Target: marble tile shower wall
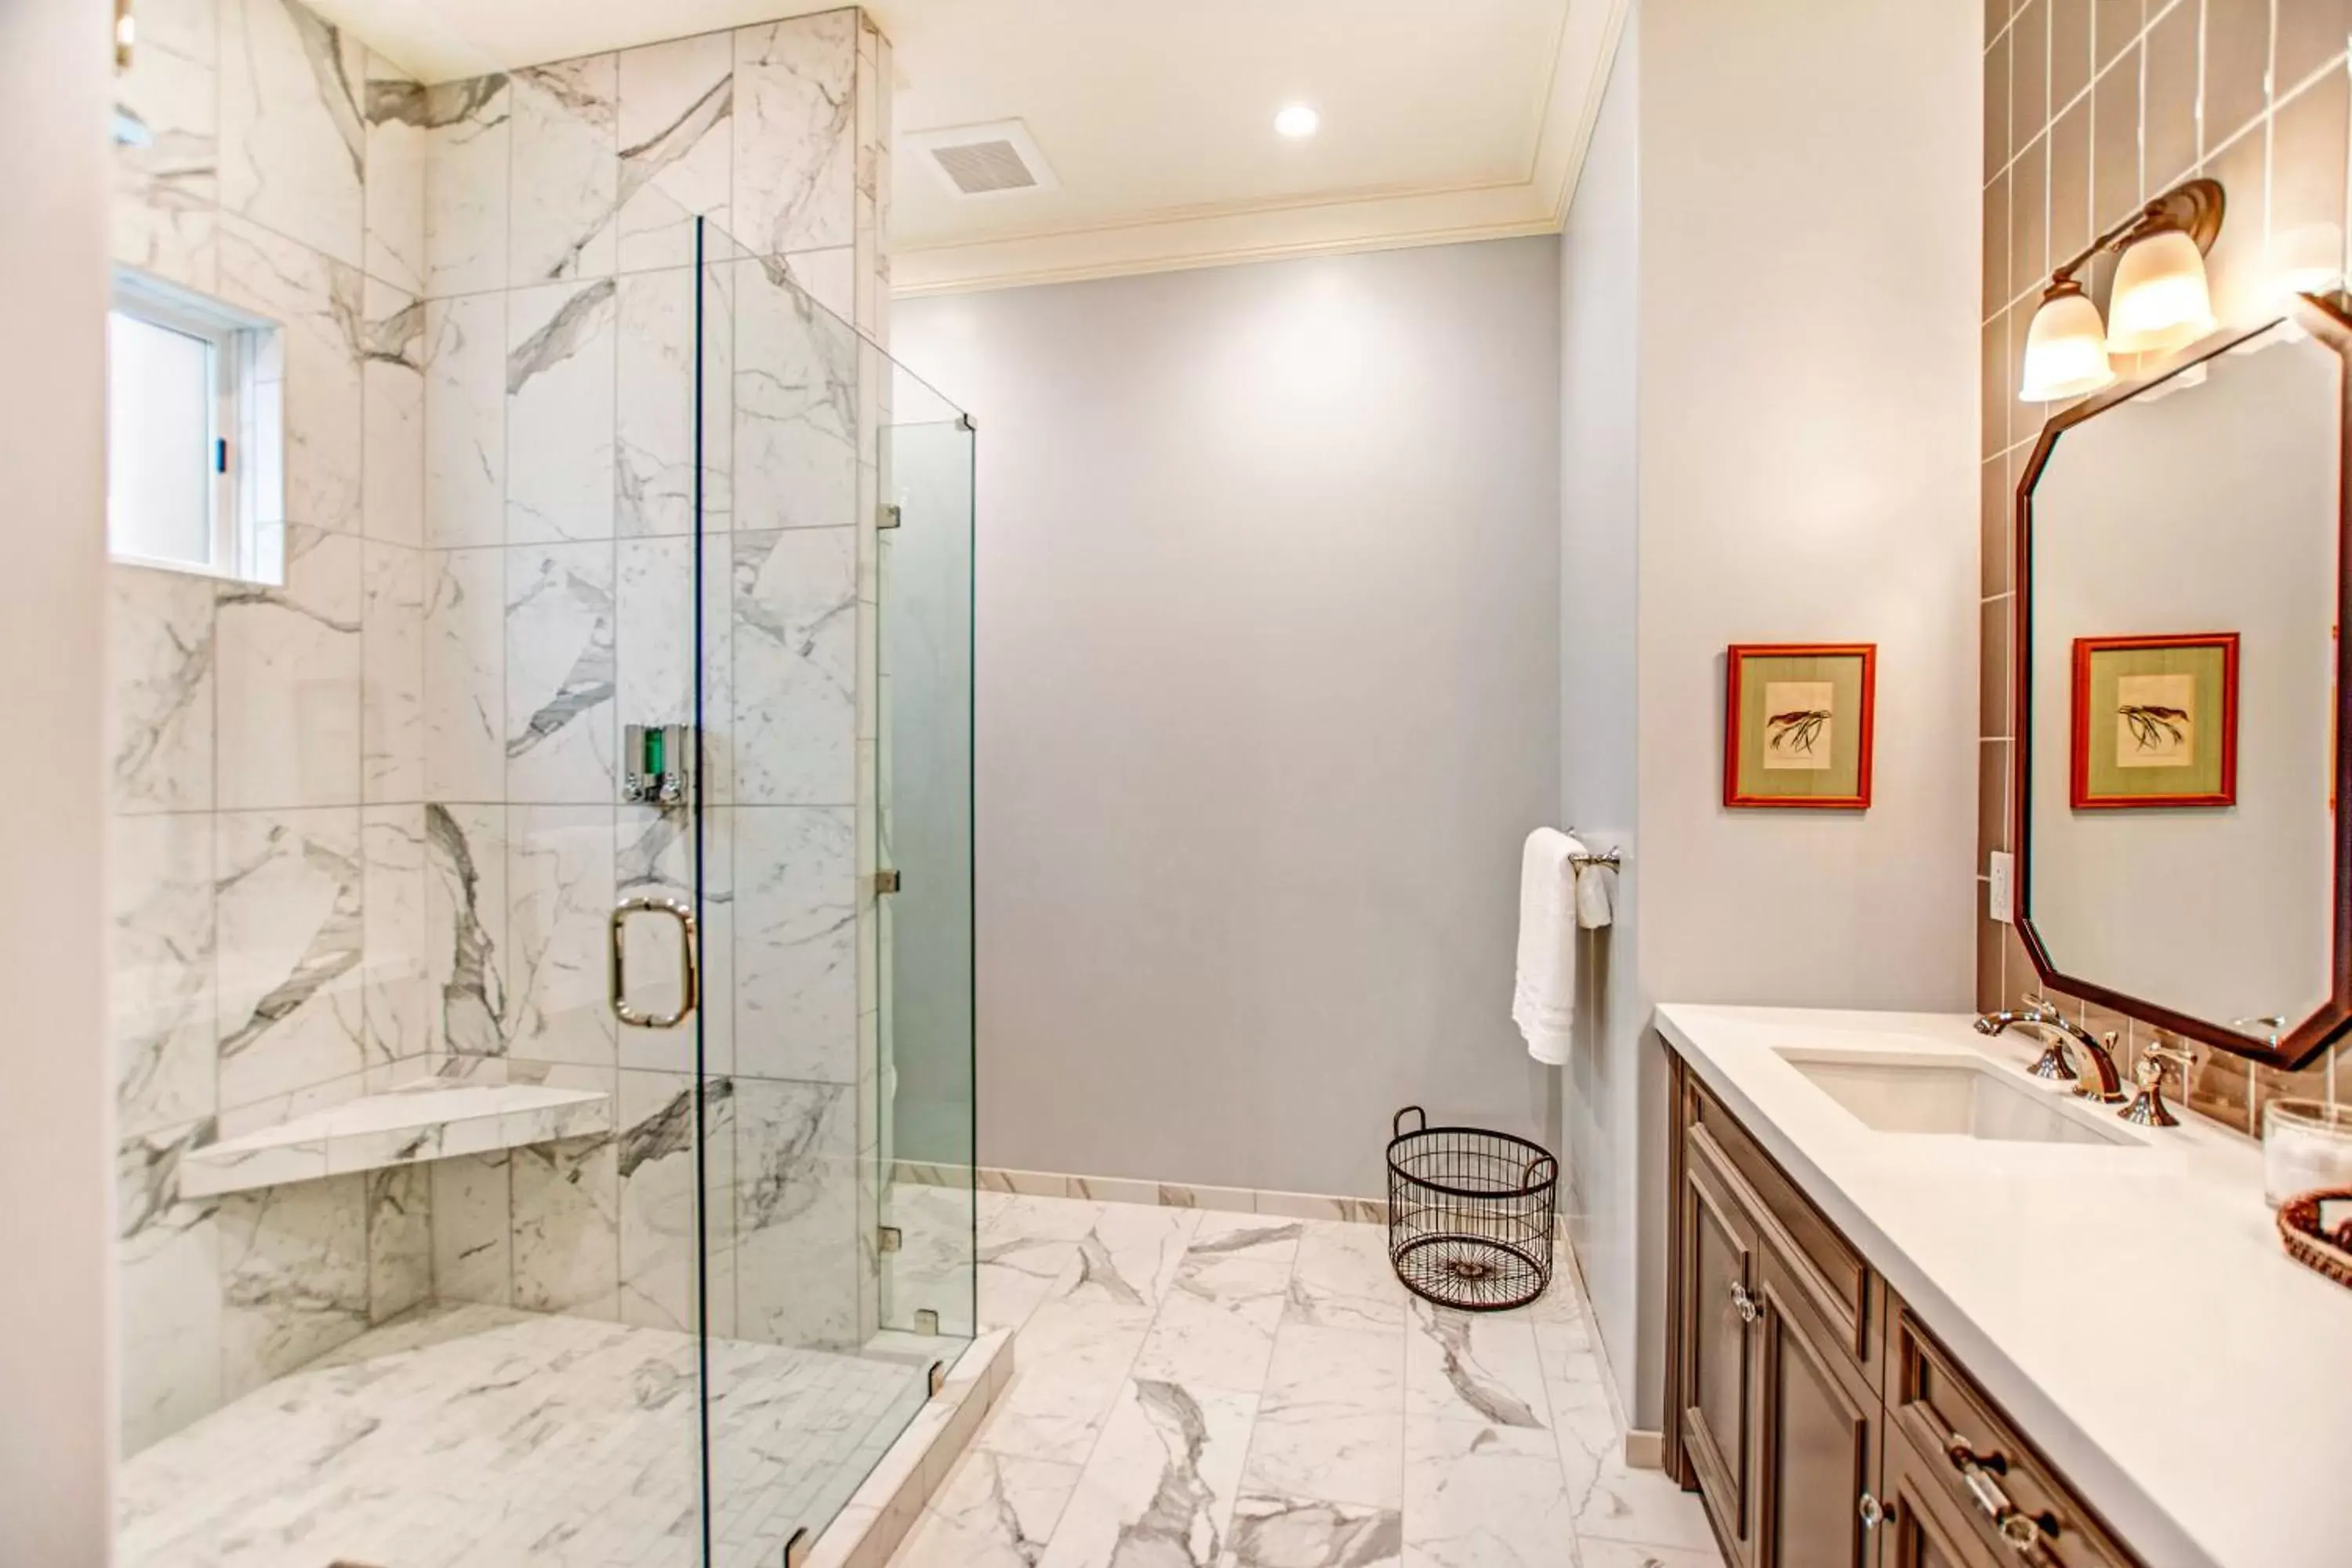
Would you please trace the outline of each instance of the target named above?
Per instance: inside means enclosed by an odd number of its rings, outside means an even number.
[[[855,1342],[877,1321],[874,1163],[872,836],[872,529],[879,355],[799,289],[880,335],[888,45],[849,10],[464,81],[422,86],[292,0],[147,0],[122,101],[154,134],[119,154],[118,259],[287,322],[289,582],[274,590],[116,567],[116,1010],[121,1091],[126,1447],[135,1449],[426,1298],[476,1300],[676,1327],[692,1322],[691,1040],[614,1027],[604,1002],[604,913],[623,892],[687,887],[693,851],[680,819],[616,804],[619,725],[690,716],[695,211],[744,239],[705,279],[709,623],[701,647],[712,748],[704,954],[709,1060],[713,1215],[740,1248],[713,1259],[713,1321],[723,1331],[793,1345]],[[181,1150],[424,1072],[451,1068],[602,1088],[616,1096],[615,1135],[191,1203],[175,1191]]]
[[[2043,416],[2014,397],[2026,329],[2047,272],[2148,197],[2194,173],[2219,178],[2228,193],[2228,223],[2208,262],[2220,314],[2245,320],[2263,287],[2272,238],[2324,225],[2342,242],[2347,222],[2347,155],[2352,153],[2347,51],[2351,0],[1998,0],[1986,5],[1983,258],[1982,584],[1979,874],[1990,851],[2009,847],[2011,783],[2011,648],[2014,493]],[[2352,1102],[2352,1044],[2299,1073],[2281,1074],[2200,1047],[2187,1090],[2189,1107],[2233,1131],[2257,1132],[2262,1104],[2284,1093]],[[2012,927],[1985,918],[1983,881],[1978,883],[1977,993],[1983,1007],[2016,1003],[2035,987],[2034,969]],[[2131,1054],[2164,1037],[2152,1026],[2076,1001],[2073,1010],[2096,1032],[2118,1031]],[[2103,307],[2112,266],[2095,272],[2092,288]]]
[[[413,1071],[431,1047],[431,994],[424,963],[426,817],[423,787],[422,173],[413,138],[383,107],[415,90],[394,68],[307,11],[278,0],[145,0],[137,59],[120,83],[120,103],[152,132],[145,146],[119,149],[112,224],[118,260],[285,324],[287,582],[268,588],[121,565],[112,569],[114,1031],[118,1065],[124,1444],[135,1449],[425,1298],[430,1292],[429,1194],[417,1171],[386,1172],[187,1203],[176,1192],[180,1152]]]
[[[430,88],[419,114],[426,170],[424,381],[425,923],[445,999],[432,1047],[456,1069],[531,1075],[617,1094],[616,1136],[440,1163],[433,1168],[435,1284],[439,1296],[685,1328],[693,1322],[692,1035],[616,1028],[604,1002],[605,914],[618,896],[688,889],[693,847],[683,818],[616,804],[622,726],[690,719],[698,661],[705,682],[704,1065],[724,1079],[708,1098],[714,1327],[740,1339],[803,1346],[854,1346],[878,1324],[874,1167],[871,842],[871,571],[879,373],[880,227],[887,45],[858,11],[842,10]],[[696,290],[702,290],[705,624],[698,645],[693,615]],[[700,278],[691,267],[694,213],[719,228]]]

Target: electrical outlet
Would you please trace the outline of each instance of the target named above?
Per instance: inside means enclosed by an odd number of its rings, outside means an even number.
[[[1989,858],[1988,915],[1993,920],[2006,923],[2013,922],[2013,857],[2005,851],[1991,851]]]

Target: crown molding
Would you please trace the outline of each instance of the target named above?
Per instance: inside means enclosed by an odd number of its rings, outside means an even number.
[[[896,249],[890,258],[893,296],[907,298],[1269,260],[1550,233],[1562,227],[1583,163],[1631,0],[1573,0],[1563,24],[1528,176],[1522,182],[1485,186],[1319,199],[1287,205],[1193,209],[1116,226],[950,245]]]

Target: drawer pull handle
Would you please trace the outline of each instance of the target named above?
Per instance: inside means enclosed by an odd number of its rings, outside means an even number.
[[[1744,1283],[1735,1282],[1732,1288],[1732,1298],[1734,1308],[1744,1322],[1753,1325],[1761,1315],[1761,1310],[1755,1297],[1748,1291]]]
[[[1962,1436],[1953,1432],[1948,1439],[1947,1453],[1980,1511],[1987,1517],[2000,1539],[2020,1557],[2035,1562],[2043,1561],[2042,1540],[2042,1532],[2056,1533],[2053,1524],[2028,1516],[2011,1501],[1994,1477],[2007,1472],[2006,1460],[2000,1455],[1979,1456]]]

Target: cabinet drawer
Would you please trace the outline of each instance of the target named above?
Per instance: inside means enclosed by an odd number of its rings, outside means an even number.
[[[1998,1409],[1906,1310],[1896,1313],[1895,1380],[1886,1395],[1895,1426],[1922,1456],[1936,1456],[1925,1467],[1982,1542],[2011,1560],[2048,1568],[2141,1568]],[[2005,1508],[2022,1520],[2001,1519]],[[1970,1480],[1970,1460],[1979,1473]]]
[[[1760,1210],[1780,1231],[1836,1331],[1842,1346],[1874,1393],[1883,1391],[1881,1334],[1873,1298],[1885,1299],[1865,1263],[1845,1239],[1796,1187],[1730,1113],[1695,1077],[1689,1077],[1685,1116],[1693,1135],[1706,1138],[1742,1180]]]

